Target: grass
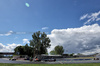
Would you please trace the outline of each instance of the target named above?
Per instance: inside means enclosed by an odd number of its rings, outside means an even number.
[[[0,66],[100,66],[100,63],[95,63],[83,64],[5,64],[1,63]]]

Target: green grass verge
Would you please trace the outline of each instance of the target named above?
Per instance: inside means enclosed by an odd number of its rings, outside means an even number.
[[[83,64],[5,64],[1,63],[0,66],[100,66],[100,63],[95,63]]]

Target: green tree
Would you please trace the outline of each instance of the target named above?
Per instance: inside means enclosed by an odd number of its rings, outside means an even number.
[[[38,54],[46,54],[47,52],[47,48],[49,48],[51,46],[50,41],[50,40],[44,32],[42,34],[39,30],[38,32],[33,33],[32,38],[34,39],[30,40],[30,46],[33,48],[34,52],[34,56]]]
[[[25,55],[24,49],[23,46],[18,46],[14,49],[15,53],[15,54],[20,55]]]
[[[62,55],[64,51],[63,46],[59,46],[59,45],[54,48],[54,49],[56,53],[57,54],[58,54]]]
[[[15,54],[20,55],[25,55],[32,56],[33,52],[32,50],[33,48],[29,46],[28,45],[27,43],[25,46],[18,46],[14,49],[15,53]]]
[[[24,48],[24,51],[26,55],[31,56],[32,56],[33,52],[33,50],[32,52],[33,48],[29,46],[28,45],[27,43],[23,48]]]
[[[56,54],[55,50],[51,50],[53,51],[50,51],[51,56],[52,55],[56,55]]]
[[[73,53],[71,54],[70,55],[70,56],[74,56],[74,53]]]
[[[84,54],[78,53],[76,54],[78,55],[82,55]]]

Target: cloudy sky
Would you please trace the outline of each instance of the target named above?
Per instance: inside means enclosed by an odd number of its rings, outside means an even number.
[[[13,52],[13,49],[17,46],[21,45],[25,45],[27,42],[29,45],[29,40],[33,39],[31,38],[32,34],[37,31],[45,32],[51,40],[51,44],[52,46],[47,50],[49,51],[53,50],[53,48],[57,45],[61,45],[63,46],[65,51],[64,53],[79,53],[88,54],[99,53],[100,51],[100,1],[98,0],[0,0],[0,52]]]

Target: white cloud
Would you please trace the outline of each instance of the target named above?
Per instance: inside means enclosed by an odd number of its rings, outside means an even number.
[[[0,34],[0,36],[8,36],[14,33],[12,32],[14,31],[10,31],[4,34]]]
[[[26,34],[26,32],[14,32],[17,34]]]
[[[68,52],[66,53],[80,53],[89,54],[93,53],[100,52],[100,26],[98,24],[95,24],[91,25],[85,26],[87,25],[85,25],[79,28],[75,28],[61,29],[56,29],[52,30],[51,34],[47,36],[51,39],[51,49],[50,47],[49,51],[53,50],[55,46],[60,45],[62,45],[64,48],[66,52],[67,49]]]
[[[18,32],[8,31],[10,32],[2,33],[1,32],[0,36],[8,36],[14,34],[26,34],[26,32]]]
[[[6,34],[4,35],[8,36],[11,35],[13,32],[14,31],[10,31]]]
[[[100,11],[98,12],[93,13],[89,14],[86,14],[80,17],[80,20],[88,19],[87,20],[84,24],[88,24],[92,22],[95,22],[100,20]]]
[[[87,18],[88,14],[86,14],[82,16],[81,15],[80,20],[86,19],[84,18]]]
[[[16,46],[21,46],[21,44],[14,44],[16,43],[4,45],[1,43],[0,44],[0,52],[14,52],[14,48],[18,47]]]
[[[48,29],[48,27],[43,27],[42,30],[44,30]]]
[[[23,43],[30,43],[28,39],[23,39]]]

